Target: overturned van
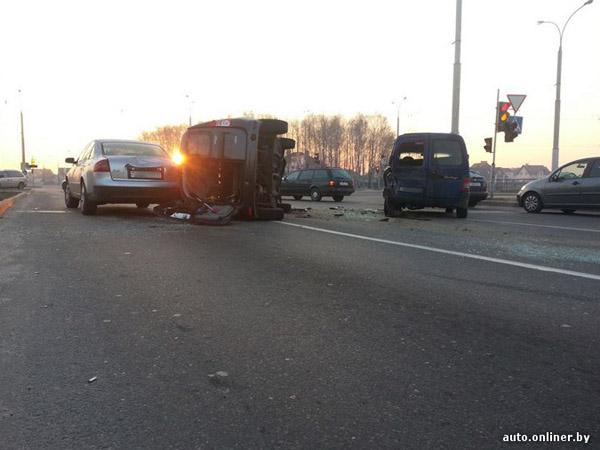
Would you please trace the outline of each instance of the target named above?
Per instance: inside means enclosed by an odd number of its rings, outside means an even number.
[[[397,216],[403,208],[420,209],[426,207],[443,207],[448,212],[456,211],[457,218],[466,218],[469,199],[469,166],[467,150],[463,138],[457,134],[441,133],[412,133],[399,136],[396,140],[389,162],[383,174],[384,184],[384,211],[386,216]]]
[[[182,137],[180,150],[185,159],[182,172],[182,190],[184,195],[191,198],[198,198],[211,205],[227,205],[236,208],[238,217],[252,219],[279,220],[283,218],[285,205],[281,204],[280,185],[285,166],[284,151],[295,147],[296,141],[278,136],[287,133],[288,125],[285,121],[270,119],[259,120],[247,118],[237,118],[219,120],[198,124],[189,128]]]

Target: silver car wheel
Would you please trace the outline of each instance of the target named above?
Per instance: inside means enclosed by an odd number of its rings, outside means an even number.
[[[523,203],[524,209],[528,212],[533,213],[537,213],[542,209],[541,200],[537,194],[533,193],[528,193],[524,198]]]

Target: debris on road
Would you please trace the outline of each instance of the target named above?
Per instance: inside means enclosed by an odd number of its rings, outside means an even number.
[[[98,377],[96,376],[93,377],[88,380],[88,383],[92,383],[96,381]]]

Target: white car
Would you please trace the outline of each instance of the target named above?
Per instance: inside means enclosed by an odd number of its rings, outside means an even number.
[[[81,203],[81,212],[85,215],[95,214],[98,205],[109,203],[134,203],[141,208],[147,208],[149,204],[172,201],[180,196],[180,170],[177,164],[161,146],[149,142],[118,140],[94,140],[86,146],[77,159],[68,158],[64,161],[74,165],[68,172],[62,186],[64,191],[65,203],[68,208],[77,208]]]
[[[21,172],[17,170],[2,170],[0,173],[0,188],[17,188],[21,190],[25,188],[28,184],[28,180],[26,176]]]

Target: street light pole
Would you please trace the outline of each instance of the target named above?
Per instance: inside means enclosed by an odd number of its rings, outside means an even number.
[[[392,102],[392,104],[396,104],[397,106],[397,112],[396,131],[396,135],[399,136],[399,132],[400,116],[400,107],[403,101],[407,100],[407,97],[405,96],[398,102]]]
[[[20,89],[18,91],[19,93],[21,106],[20,104],[20,118],[21,136],[22,156],[21,167],[22,171],[25,166],[26,162],[25,151],[25,140],[24,131],[23,110],[22,93]]]
[[[586,5],[591,4],[594,0],[588,0],[571,14],[565,23],[562,29],[554,22],[541,20],[537,22],[538,25],[543,24],[551,24],[555,26],[559,34],[559,47],[557,57],[557,66],[556,89],[555,103],[554,126],[553,140],[552,159],[552,172],[558,168],[559,158],[559,144],[560,122],[561,96],[562,55],[562,43],[565,30],[567,25],[573,16]]]
[[[186,98],[188,99],[189,115],[189,125],[191,128],[192,124],[192,107],[193,101],[190,96],[191,95],[186,94]]]
[[[460,98],[460,89],[461,67],[460,57],[461,53],[461,32],[462,10],[462,0],[456,0],[456,15],[455,38],[455,58],[453,70],[453,83],[452,104],[451,133],[458,134],[459,132],[459,120]]]

